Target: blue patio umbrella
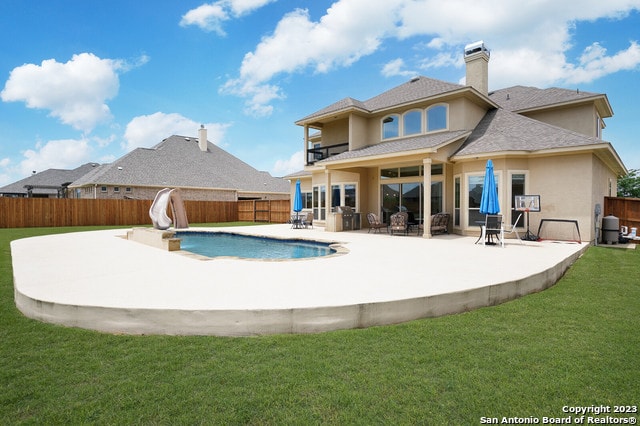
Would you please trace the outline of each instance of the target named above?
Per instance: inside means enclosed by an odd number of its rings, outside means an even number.
[[[293,210],[296,214],[296,216],[294,224],[296,227],[300,224],[298,214],[302,209],[303,207],[302,196],[299,178],[296,182],[295,194],[294,195]]]
[[[298,179],[296,183],[295,193],[294,196],[293,211],[297,213],[301,211],[303,209],[302,192],[301,194],[300,180]]]
[[[495,180],[493,164],[491,158],[487,161],[482,193],[479,212],[482,214],[494,215],[500,212],[500,207],[497,192],[497,188]]]

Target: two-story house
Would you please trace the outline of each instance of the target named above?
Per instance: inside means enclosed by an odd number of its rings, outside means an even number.
[[[418,76],[364,102],[348,97],[296,121],[304,130],[304,154],[306,163],[303,171],[289,175],[292,191],[296,180],[300,179],[306,207],[314,212],[315,220],[331,229],[331,218],[337,206],[348,205],[363,215],[372,211],[386,221],[392,213],[402,210],[410,213],[415,220],[424,224],[424,237],[430,237],[429,227],[431,214],[448,211],[451,215],[450,232],[465,235],[477,234],[478,230],[480,196],[487,159],[493,161],[501,208],[506,222],[513,223],[518,215],[514,203],[515,195],[540,195],[541,212],[530,214],[530,228],[535,229],[542,218],[553,218],[578,220],[582,241],[595,239],[596,220],[594,213],[597,204],[602,205],[605,196],[615,196],[617,178],[628,172],[612,145],[601,138],[605,119],[614,115],[606,95],[558,88],[541,89],[519,86],[488,92],[488,67],[490,52],[482,41],[465,47],[466,86]],[[573,228],[559,226],[553,238],[572,239]],[[526,226],[522,219],[517,226]]]

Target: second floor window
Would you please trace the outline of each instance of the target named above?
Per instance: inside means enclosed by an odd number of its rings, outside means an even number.
[[[418,134],[422,133],[422,115],[421,111],[410,111],[403,116],[403,124],[404,136],[409,135]]]
[[[443,105],[437,105],[432,107],[427,110],[427,132],[446,129],[447,127],[447,107]]]
[[[448,129],[448,106],[445,104],[439,104],[430,107],[425,110],[412,110],[405,113],[402,116],[398,114],[393,114],[386,116],[382,119],[382,140],[389,139],[405,136],[410,136]],[[425,114],[426,116],[426,129],[424,128]]]
[[[399,122],[399,116],[394,114],[386,117],[382,120],[383,126],[382,125],[383,131],[383,139],[393,138],[399,136],[399,128],[398,124]]]

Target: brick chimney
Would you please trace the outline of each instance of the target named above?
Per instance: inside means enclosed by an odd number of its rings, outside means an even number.
[[[201,127],[199,130],[199,140],[198,142],[200,150],[206,153],[208,148],[207,143],[207,129],[203,126],[205,125],[201,125]]]
[[[490,57],[490,51],[482,40],[465,46],[464,53],[464,57],[466,65],[466,85],[471,86],[484,95],[488,95],[488,64]]]

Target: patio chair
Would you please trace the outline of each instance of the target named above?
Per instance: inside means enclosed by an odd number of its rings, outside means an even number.
[[[401,232],[408,236],[408,230],[409,226],[408,221],[408,212],[399,212],[394,214],[390,218],[390,225],[389,229],[390,229],[392,236],[396,232]]]
[[[450,217],[449,213],[437,213],[431,217],[431,234],[444,233],[448,233],[448,226]]]
[[[502,225],[502,215],[486,215],[485,224],[482,228],[482,245],[487,245],[485,244],[493,245],[493,237],[496,237],[500,242],[502,247],[504,247],[504,229]]]
[[[517,228],[518,223],[522,217],[524,213],[520,213],[515,222],[511,227],[511,230],[507,231],[508,230],[505,230],[504,235],[512,234],[515,233],[516,237],[516,239],[521,243],[519,244],[524,244],[518,233]]]
[[[299,229],[303,227],[303,216],[298,213],[293,213],[290,218],[291,228],[294,229]]]
[[[377,215],[373,213],[368,213],[367,216],[367,220],[369,224],[369,228],[368,233],[373,229],[375,234],[375,231],[379,233],[381,228],[386,228],[388,233],[388,225],[385,223],[380,221]]]
[[[307,212],[306,216],[302,219],[303,221],[303,226],[307,229],[310,225],[313,230],[313,219],[314,217],[313,212]]]

